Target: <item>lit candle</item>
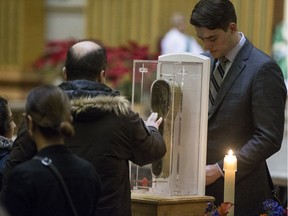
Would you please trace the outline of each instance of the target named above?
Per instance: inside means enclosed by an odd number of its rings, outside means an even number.
[[[223,170],[225,171],[224,180],[224,202],[229,202],[233,204],[234,204],[235,190],[235,173],[237,170],[237,159],[235,155],[233,155],[233,151],[231,150],[229,150],[228,155],[225,155],[224,161],[224,165]],[[230,210],[228,215],[230,216],[234,216],[234,206],[232,206]]]

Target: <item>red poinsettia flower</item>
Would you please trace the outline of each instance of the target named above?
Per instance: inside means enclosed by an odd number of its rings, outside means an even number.
[[[144,179],[138,180],[138,184],[141,186],[146,187],[149,185],[149,181],[146,177],[142,178]]]

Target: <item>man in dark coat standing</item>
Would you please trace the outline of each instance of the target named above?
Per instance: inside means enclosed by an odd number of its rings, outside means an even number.
[[[62,83],[59,87],[65,91],[71,99],[72,109],[72,113],[74,120],[75,136],[71,139],[67,140],[68,147],[75,153],[91,162],[95,167],[102,180],[103,192],[98,205],[97,215],[130,215],[131,207],[130,192],[129,169],[128,162],[129,160],[141,166],[152,162],[164,156],[166,150],[163,139],[157,129],[162,119],[157,120],[157,114],[153,113],[148,119],[145,124],[137,114],[131,111],[129,103],[125,98],[120,96],[118,92],[113,90],[104,84],[106,64],[106,56],[104,48],[93,42],[89,41],[84,41],[76,44],[68,51],[64,72],[67,82]],[[86,80],[79,80],[79,72],[80,70],[83,78],[83,72],[87,72]],[[94,79],[98,82],[90,81]]]
[[[190,22],[195,28],[198,37],[203,41],[205,49],[209,51],[207,55],[211,57],[213,67],[211,73],[210,93],[209,97],[210,101],[208,124],[207,160],[206,173],[206,194],[215,197],[217,205],[223,202],[223,187],[224,183],[223,172],[223,159],[230,148],[234,151],[238,160],[236,176],[235,201],[235,216],[258,215],[263,212],[263,201],[272,197],[272,188],[269,182],[271,178],[265,160],[280,149],[283,136],[285,103],[287,92],[283,78],[282,71],[273,59],[253,46],[249,40],[237,28],[237,18],[233,4],[228,0],[200,0],[193,9]],[[222,69],[221,80],[214,70],[225,57],[225,65]]]

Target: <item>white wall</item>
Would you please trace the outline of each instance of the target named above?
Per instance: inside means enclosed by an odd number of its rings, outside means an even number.
[[[288,176],[287,158],[288,152],[288,146],[287,148],[288,142],[288,101],[286,102],[285,119],[285,124],[284,135],[283,139],[282,146],[279,152],[278,152],[272,156],[267,160],[268,166],[272,177],[275,184],[283,186],[287,186]]]
[[[288,97],[286,102],[285,119],[285,124],[284,135],[283,139],[282,146],[279,152],[270,157],[267,161],[272,178],[275,183],[280,185],[287,186],[288,182],[288,164],[287,160],[288,150]],[[288,0],[285,0],[284,5],[284,23],[286,23],[286,28],[288,28]],[[287,62],[288,60],[288,45],[287,34],[286,36],[287,57]],[[286,85],[288,89],[288,80],[286,80]],[[286,72],[287,73],[288,72],[288,68],[287,67]],[[287,30],[285,31],[283,32],[287,32]]]

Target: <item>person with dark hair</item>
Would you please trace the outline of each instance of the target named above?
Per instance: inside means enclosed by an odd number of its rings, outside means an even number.
[[[197,35],[203,42],[205,49],[209,51],[205,54],[211,58],[211,68],[209,100],[207,152],[206,181],[206,194],[214,196],[218,206],[223,200],[224,183],[223,172],[223,159],[228,150],[232,149],[237,157],[237,165],[235,195],[235,216],[260,215],[263,211],[263,201],[273,197],[271,179],[266,162],[268,158],[280,149],[283,136],[285,103],[287,90],[284,83],[282,71],[274,60],[269,56],[256,48],[252,44],[237,27],[237,18],[234,6],[229,0],[199,0],[192,11],[190,22],[195,28]]]
[[[0,98],[0,191],[2,187],[2,181],[3,171],[5,167],[7,158],[9,157],[9,154],[13,144],[13,140],[12,139],[16,125],[13,119],[13,117],[10,106],[9,107],[8,102],[5,98],[1,97]]]
[[[34,158],[19,165],[12,170],[7,182],[7,191],[3,199],[8,212],[13,216],[37,216],[54,215],[69,216],[73,215],[73,208],[77,215],[94,216],[101,191],[101,184],[100,179],[93,166],[87,161],[69,151],[64,144],[64,138],[74,136],[74,129],[71,123],[72,121],[71,110],[69,100],[67,96],[60,88],[50,85],[44,85],[34,89],[29,93],[26,104],[26,111],[25,115],[28,133],[36,145],[38,152]],[[64,187],[60,183],[58,177],[50,168],[50,164],[54,166],[59,173],[67,188],[72,204],[68,202],[68,198],[64,192]]]
[[[140,118],[138,113],[134,113],[131,109],[129,101],[119,94],[119,92],[112,89],[105,84],[105,72],[107,65],[107,59],[105,48],[95,41],[87,41],[83,40],[73,45],[68,51],[65,66],[63,70],[65,81],[58,86],[65,91],[69,98],[72,106],[73,123],[75,130],[75,135],[70,139],[65,139],[65,143],[70,150],[93,164],[102,181],[102,193],[98,206],[96,215],[99,216],[109,215],[114,216],[127,216],[131,215],[131,189],[129,177],[129,161],[141,166],[151,163],[162,158],[166,152],[166,148],[163,138],[158,130],[158,128],[162,121],[162,117],[158,118],[158,113],[152,113],[145,122]],[[33,143],[27,136],[27,132],[23,130],[14,142],[14,146],[11,152],[5,171],[4,181],[14,166],[33,156],[34,152]]]

